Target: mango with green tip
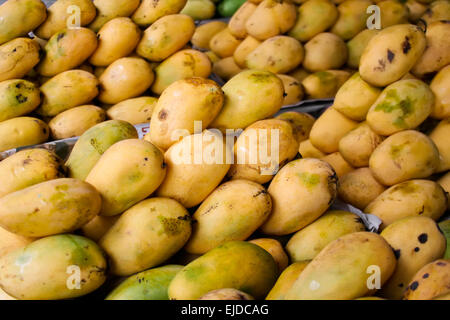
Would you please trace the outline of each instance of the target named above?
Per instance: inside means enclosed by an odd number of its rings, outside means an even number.
[[[367,232],[355,232],[343,236],[328,244],[305,268],[285,296],[285,300],[350,300],[373,293],[376,289],[376,284],[371,277],[376,276],[381,286],[385,283],[394,272],[396,265],[396,259],[390,245],[378,234]]]
[[[6,293],[18,299],[27,300],[50,300],[74,298],[85,295],[95,290],[103,284],[106,279],[106,272],[107,264],[104,253],[95,242],[80,236],[68,234],[45,237],[35,241],[25,247],[12,252],[0,259],[0,267],[2,271],[0,275],[0,285]]]
[[[259,238],[248,241],[261,247],[270,253],[276,262],[278,267],[279,273],[281,273],[285,270],[289,263],[289,259],[281,244],[278,240],[270,238]]]
[[[275,282],[278,274],[278,268],[273,258],[267,251],[256,245],[245,241],[231,241],[217,247],[208,252],[187,265],[178,273],[172,281],[169,287],[169,298],[177,300],[195,300],[200,298],[207,293],[213,290],[225,288],[233,288],[244,292],[252,296],[256,299],[262,299],[269,291]]]
[[[92,127],[80,136],[71,152],[66,164],[69,171],[69,176],[73,178],[84,180],[106,150],[112,145],[119,141],[138,137],[137,131],[132,125],[127,122],[119,120],[108,120]]]
[[[36,109],[41,102],[40,91],[34,83],[20,79],[13,79],[0,82],[0,122],[27,114]]]
[[[124,281],[108,294],[105,300],[169,300],[167,291],[170,283],[178,272],[183,268],[183,266],[175,265],[167,265],[161,267],[150,269],[131,276]]]

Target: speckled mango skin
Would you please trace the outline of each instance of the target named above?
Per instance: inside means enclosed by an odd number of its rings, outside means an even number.
[[[54,34],[63,29],[67,27],[67,21],[71,16],[72,13],[68,12],[68,7],[74,5],[80,7],[80,26],[85,26],[91,22],[96,16],[96,9],[92,1],[93,0],[60,0],[53,3],[48,9],[48,16],[44,23],[39,26],[35,33],[39,38],[44,39],[48,39]]]
[[[165,60],[154,69],[155,75],[155,79],[150,90],[157,95],[161,95],[166,88],[173,83],[178,80],[194,77],[208,78],[211,75],[212,65],[207,55],[201,51],[189,49],[185,49],[177,52]]]
[[[100,240],[99,244],[106,252],[110,258],[111,264],[111,272],[116,275],[125,276],[151,268],[164,262],[183,247],[191,235],[191,220],[188,211],[174,200],[167,198],[151,198],[141,202],[127,210]]]
[[[175,14],[162,17],[145,30],[141,39],[136,49],[136,53],[150,61],[160,62],[164,60],[174,53],[178,51],[186,45],[194,33],[195,29],[195,24],[192,18],[183,14]]]
[[[213,290],[225,288],[232,288],[240,290],[252,296],[256,299],[263,299],[275,282],[278,274],[278,268],[273,258],[267,251],[256,245],[248,242],[240,241],[231,241],[217,247],[185,266],[174,278],[169,287],[169,298],[177,300],[194,300],[198,299],[207,293]]]
[[[392,84],[385,88],[370,108],[367,115],[367,122],[374,131],[381,135],[388,136],[403,130],[413,129],[420,125],[432,112],[434,105],[434,94],[426,83],[416,79],[408,79],[404,80],[400,80]]]
[[[238,138],[234,146],[234,164],[232,164],[228,175],[232,179],[244,179],[253,181],[262,184],[269,182],[283,165],[295,158],[298,152],[299,144],[294,135],[293,127],[285,121],[277,119],[264,119],[256,122],[247,127]],[[260,156],[266,152],[267,159],[264,159]],[[278,150],[272,150],[272,144],[277,146]],[[256,163],[252,163],[253,158],[257,160]],[[277,134],[278,136],[278,141],[274,141]],[[252,137],[255,137],[256,146]]]
[[[106,150],[112,145],[119,141],[138,137],[137,131],[132,125],[127,122],[119,120],[110,120],[98,124],[88,130],[79,138],[71,152],[66,164],[68,168],[70,177],[84,180]]]
[[[102,197],[102,207],[100,215],[109,216],[120,214],[135,204],[149,196],[157,189],[164,179],[166,172],[166,167],[162,152],[152,144],[144,140],[134,139],[128,139],[120,141],[113,145],[105,152],[92,169],[86,178],[86,182],[90,183],[99,191]]]
[[[62,72],[72,69],[82,64],[94,51],[97,47],[98,43],[96,34],[92,30],[85,28],[79,28],[77,29],[64,29],[59,31],[53,35],[45,46],[45,55],[37,67],[38,73],[42,76],[50,77]]]
[[[211,80],[198,77],[193,77],[176,81],[166,88],[158,100],[152,114],[151,124],[149,133],[150,141],[162,149],[166,150],[181,138],[176,133],[180,130],[186,129],[189,134],[194,134],[195,125],[194,121],[201,121],[204,128],[208,127],[209,125],[221,110],[224,102],[224,93],[218,84]]]
[[[295,262],[288,266],[281,274],[278,278],[277,281],[265,299],[268,300],[284,300],[285,295],[291,288],[294,283],[301,273],[303,271],[310,261],[302,261],[300,262]]]
[[[381,194],[365,208],[364,212],[373,214],[379,217],[384,223],[380,226],[383,228],[400,219],[413,216],[419,216],[428,217],[437,220],[442,216],[446,209],[447,205],[447,197],[444,191],[438,183],[428,180],[421,180],[417,179],[403,182],[393,186],[388,189]]]
[[[17,38],[0,46],[0,81],[23,78],[39,61],[39,54],[40,48],[38,43],[32,39],[24,38]]]
[[[307,158],[292,161],[283,167],[274,178],[269,186],[268,190],[273,202],[273,206],[272,213],[260,229],[263,233],[271,235],[286,235],[297,231],[305,227],[323,214],[334,200],[337,194],[337,183],[338,179],[335,172],[329,164],[324,161],[316,159]]]
[[[69,234],[46,237],[35,241],[27,246],[0,258],[0,285],[6,293],[18,299],[29,300],[46,300],[67,299],[85,295],[101,286],[106,278],[106,259],[100,248],[92,241],[83,237]],[[80,289],[69,289],[68,284],[77,285],[70,282],[71,273],[69,266],[78,266],[80,270]]]
[[[0,32],[0,44],[4,43],[20,36],[24,36],[44,22],[47,16],[46,6],[41,0],[11,0],[4,3],[0,6],[0,21],[2,21]]]
[[[48,139],[50,130],[47,124],[42,120],[32,117],[17,117],[0,122],[0,152],[15,148],[43,143]],[[10,134],[14,131],[14,135]]]
[[[41,106],[36,110],[40,115],[48,117],[56,116],[58,114],[74,107],[82,105],[89,102],[95,98],[99,93],[98,88],[99,82],[95,76],[87,71],[79,70],[70,70],[59,74],[44,83],[40,88],[43,95],[43,100]]]
[[[186,252],[197,254],[202,254],[228,241],[245,240],[257,229],[264,223],[271,212],[272,206],[272,202],[270,197],[264,187],[257,183],[246,180],[234,180],[222,184],[205,199],[194,214],[193,218],[195,222],[193,226],[193,232],[191,237],[185,248]]]
[[[181,141],[171,146],[167,151],[164,156],[167,167],[167,175],[155,194],[161,197],[168,197],[176,200],[182,204],[185,208],[191,208],[201,203],[221,182],[227,173],[230,167],[226,160],[227,154],[232,155],[231,147],[226,147],[225,140],[221,135],[205,129],[201,134],[196,134],[184,137]],[[195,163],[195,143],[201,139],[202,143],[203,160],[199,163]],[[212,147],[218,148],[217,152],[222,148],[222,158],[205,159]],[[179,161],[180,154],[184,154],[188,149],[188,158],[186,162]],[[218,159],[212,163],[209,161]]]
[[[39,105],[41,101],[39,88],[38,90],[34,83],[20,79],[13,79],[0,82],[0,122],[6,120],[21,116],[31,112]]]
[[[361,78],[358,72],[356,72],[340,87],[335,97],[333,107],[342,114],[351,119],[357,121],[361,121],[365,120],[367,113],[372,105],[381,93],[380,89],[370,85]]]
[[[167,291],[170,283],[178,272],[183,268],[183,266],[177,265],[168,265],[147,270],[131,276],[114,289],[106,298],[106,300],[169,300],[168,293]]]
[[[424,51],[426,46],[425,33],[417,26],[409,24],[401,24],[388,27],[376,34],[370,41],[363,52],[360,61],[359,71],[362,78],[372,85],[380,87],[386,86],[398,80],[406,74],[414,65]]]
[[[435,221],[427,217],[420,216],[418,217],[410,217],[399,220],[390,225],[382,231],[380,235],[389,243],[394,250],[397,258],[397,266],[395,271],[388,281],[384,285],[378,295],[388,299],[401,299],[404,291],[407,285],[415,274],[425,265],[435,260],[443,257],[446,246],[446,240]]]
[[[183,9],[186,4],[187,0],[169,0],[159,1],[147,0],[143,0],[136,10],[132,16],[133,21],[142,27],[146,27],[152,24],[159,19],[164,16],[180,13],[179,12]]]
[[[60,158],[55,154],[49,150],[35,148],[37,149],[29,149],[20,151],[0,162],[0,175],[2,182],[0,185],[0,197],[12,192],[17,191],[38,183],[50,180],[64,177],[65,173],[65,169]]]
[[[369,166],[376,179],[384,185],[389,186],[408,180],[428,177],[435,172],[440,163],[439,153],[437,148],[433,141],[423,134],[414,130],[405,130],[397,133],[385,139],[373,152],[369,160]]]
[[[105,23],[115,18],[120,17],[127,17],[131,15],[138,7],[140,3],[140,0],[94,0],[93,3],[97,10],[97,16],[94,20],[88,27],[95,32],[98,32]]]
[[[420,269],[412,279],[404,294],[403,298],[406,300],[428,300],[450,294],[450,260],[446,259],[439,259],[426,265]]]
[[[101,206],[101,199],[99,193],[89,184],[79,180],[67,178],[61,178],[40,183],[18,191],[8,194],[0,199],[0,225],[10,231],[26,237],[41,237],[56,234],[74,231],[92,219],[99,213]]]
[[[221,129],[224,133],[226,129],[243,129],[255,122],[269,117],[278,112],[283,103],[283,96],[284,90],[282,81],[274,74],[268,71],[246,70],[233,77],[222,88],[226,97],[224,105],[221,111],[209,127]]]
[[[330,210],[318,219],[303,229],[294,234],[287,243],[286,248],[292,262],[297,262],[314,259],[326,245],[340,237],[349,233],[365,231],[365,226],[358,216],[350,212],[335,210]]]
[[[289,36],[293,37],[299,41],[306,42],[316,35],[327,30],[329,28],[335,23],[338,17],[338,11],[333,3],[327,0],[320,0],[318,1],[307,1],[299,6],[298,9],[297,19],[295,24],[289,32]]]
[[[396,265],[396,259],[392,250],[388,243],[378,234],[367,232],[357,232],[348,234],[337,239],[330,243],[308,264],[285,296],[285,300],[349,300],[368,295],[374,292],[368,288],[368,279],[373,273],[367,273],[368,267],[375,265],[379,267],[380,283],[382,286],[393,273]]]

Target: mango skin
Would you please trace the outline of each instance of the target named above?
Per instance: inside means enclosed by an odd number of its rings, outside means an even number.
[[[336,22],[331,29],[331,32],[341,37],[344,41],[352,39],[356,35],[367,27],[367,18],[371,15],[366,12],[368,7],[373,4],[370,0],[357,1],[348,0],[341,3],[337,8],[339,12],[339,16]]]
[[[438,225],[440,229],[446,238],[447,242],[446,249],[445,253],[443,257],[445,259],[449,259],[450,257],[450,220],[447,220],[440,222]]]
[[[0,227],[0,258],[6,255],[11,252],[24,247],[33,241],[35,239],[21,236],[14,233],[10,232],[5,229]],[[2,300],[1,297],[0,300]]]
[[[242,291],[234,289],[235,288],[222,288],[224,289],[219,289],[211,291],[207,293],[198,300],[253,300],[255,299],[251,296]]]
[[[335,210],[330,210],[318,219],[292,236],[286,245],[286,249],[292,262],[297,262],[314,259],[326,245],[340,237],[349,233],[365,231],[365,226],[358,216],[350,212]]]
[[[28,149],[20,151],[8,157],[0,162],[0,175],[2,182],[0,186],[0,198],[8,194],[25,188],[38,183],[64,177],[66,170],[61,159],[54,153],[45,149]]]
[[[281,274],[278,278],[276,283],[268,294],[265,299],[268,300],[284,300],[285,295],[289,291],[296,280],[309,263],[311,261],[302,261],[300,262],[295,262],[288,266]]]
[[[247,36],[236,48],[233,54],[233,58],[236,64],[239,68],[245,68],[246,66],[246,59],[249,54],[259,46],[262,42],[250,36]]]
[[[18,79],[22,78],[36,66],[40,59],[39,54],[40,48],[37,42],[28,38],[17,38],[0,46],[0,81],[12,79]]]
[[[414,216],[419,216],[428,217],[437,220],[442,216],[446,209],[447,205],[447,197],[442,187],[437,183],[433,181],[416,179],[403,182],[393,186],[388,189],[381,194],[367,206],[364,212],[370,213],[379,217],[383,222],[381,229],[403,218]]]
[[[122,276],[129,275],[154,267],[164,262],[183,247],[191,235],[191,220],[187,210],[174,200],[167,198],[151,198],[141,202],[127,210],[107,232],[99,241],[99,245],[103,248],[110,258],[111,265],[111,273]]]
[[[224,93],[218,84],[211,80],[198,77],[193,77],[176,81],[166,88],[159,98],[152,115],[149,137],[151,142],[162,149],[166,150],[177,141],[178,136],[173,136],[180,130],[184,130],[189,134],[193,134],[195,127],[195,121],[201,121],[203,127],[207,128],[221,110],[224,102]]]
[[[396,266],[396,259],[392,250],[388,243],[380,236],[374,233],[366,232],[357,232],[345,235],[328,244],[306,267],[288,292],[285,297],[286,300],[349,300],[364,296],[374,292],[367,285],[371,272],[367,273],[368,267],[375,265],[380,268],[380,284],[383,285],[393,273]]]
[[[222,88],[226,97],[224,105],[221,111],[209,126],[212,128],[216,128],[224,132],[228,129],[243,129],[256,121],[267,118],[278,112],[282,105],[284,89],[282,81],[274,74],[266,71],[252,70],[246,70],[233,77]]]
[[[124,121],[116,120],[109,120],[111,121],[106,121],[92,127],[80,136],[73,149],[66,163],[66,165],[69,171],[69,177],[76,178],[82,180],[86,178],[91,170],[106,150],[112,145],[119,141],[138,137],[137,131],[132,125]]]
[[[94,52],[97,47],[98,43],[96,34],[88,28],[79,28],[77,29],[64,29],[59,31],[53,35],[45,46],[45,55],[37,67],[37,71],[40,75],[50,77],[62,72],[75,68],[83,63]]]
[[[337,177],[340,179],[345,175],[354,170],[354,167],[348,162],[344,159],[340,152],[335,152],[320,158],[320,160],[322,160],[326,162],[333,168],[336,173]]]
[[[365,29],[359,33],[347,42],[348,55],[347,62],[347,66],[354,69],[358,69],[363,51],[369,42],[379,31],[375,29]]]
[[[187,15],[179,14],[163,16],[145,30],[141,39],[136,49],[136,53],[150,61],[160,62],[164,60],[174,53],[178,51],[188,43],[195,31],[195,25],[193,19]]]
[[[265,250],[254,244],[242,241],[231,241],[217,247],[185,266],[175,277],[172,281],[169,287],[169,298],[177,300],[196,300],[212,290],[224,288],[232,288],[240,290],[252,296],[256,299],[262,299],[268,292],[275,282],[278,274],[277,266],[271,255]]]
[[[338,191],[339,197],[345,202],[361,210],[363,210],[384,191],[386,190],[386,187],[376,180],[371,171],[368,167],[363,167],[350,172],[345,175],[340,179],[340,183]]]
[[[194,77],[208,78],[211,74],[212,66],[210,61],[207,55],[201,51],[189,49],[185,49],[177,52],[165,60],[154,69],[155,75],[155,79],[151,87],[151,91],[160,96],[164,90],[171,84],[178,80]]]
[[[429,135],[431,139],[435,144],[438,149],[440,156],[440,163],[437,169],[437,172],[444,172],[450,170],[450,149],[448,146],[448,139],[450,132],[450,116],[449,118],[441,120],[437,126],[433,130]]]
[[[85,104],[91,101],[97,96],[99,92],[98,88],[99,82],[95,76],[87,71],[79,70],[71,70],[60,73],[43,84],[40,89],[43,95],[43,100],[41,106],[37,109],[37,113],[48,118],[56,115],[71,108]]]
[[[335,34],[328,32],[324,32],[318,34],[308,41],[304,46],[305,52],[304,59],[302,64],[305,69],[311,72],[325,71],[331,69],[338,69],[344,65],[347,60],[347,54],[348,56],[347,48],[344,41]]]
[[[0,45],[18,37],[27,35],[31,31],[38,27],[42,23],[47,19],[47,10],[45,4],[39,0],[13,0],[4,2],[0,7],[0,19],[1,23],[0,34]]]
[[[420,125],[432,112],[434,104],[434,95],[427,84],[417,79],[407,79],[405,80],[400,80],[390,85],[383,90],[377,99],[370,108],[367,115],[367,122],[374,131],[381,135],[387,136],[403,130],[413,129]]]
[[[445,20],[450,20],[450,5],[448,1],[442,0],[437,0],[439,1],[434,1],[430,3],[428,8],[425,12],[421,17],[425,22],[427,26],[428,25],[432,24],[433,22]]]
[[[428,177],[437,170],[440,163],[439,153],[437,148],[433,141],[423,134],[414,130],[406,130],[394,134],[383,141],[373,152],[369,160],[369,166],[376,179],[384,185],[389,186],[408,180]]]
[[[48,16],[44,23],[40,25],[38,29],[35,30],[35,34],[40,38],[45,40],[50,38],[54,34],[61,30],[66,28],[68,21],[72,14],[67,12],[69,6],[74,5],[80,7],[80,26],[85,26],[94,20],[97,14],[95,6],[91,0],[60,0],[53,3],[47,10]]]
[[[0,275],[0,286],[10,295],[18,299],[29,300],[50,300],[74,298],[92,292],[103,284],[106,278],[107,263],[103,251],[92,241],[84,237],[68,234],[47,237],[37,240],[23,248],[10,253],[0,259],[0,267],[3,271]],[[69,289],[67,285],[70,275],[67,271],[70,266],[78,266],[80,270],[80,289]],[[78,283],[72,283],[74,287]]]
[[[116,60],[131,54],[138,44],[141,38],[141,31],[137,25],[128,17],[120,17],[108,21],[99,31],[97,35],[99,39],[99,43],[94,53],[90,56],[89,61],[92,65],[106,67]]]
[[[48,139],[50,131],[46,123],[39,119],[31,117],[17,117],[0,122],[0,152],[15,148],[43,143]],[[14,135],[10,134],[14,131]]]
[[[450,194],[450,173],[447,173],[437,181],[445,191],[446,192],[449,194]],[[448,202],[448,208],[450,208],[450,196],[448,195],[447,194]]]
[[[439,71],[432,80],[430,84],[430,88],[435,96],[435,104],[432,112],[430,117],[437,119],[444,119],[450,117],[450,94],[447,89],[450,82],[450,66],[446,66]]]
[[[316,119],[308,113],[294,112],[285,112],[274,118],[286,121],[291,125],[293,129],[293,133],[297,141],[300,143],[308,139],[312,126]]]
[[[363,52],[360,61],[359,71],[362,78],[372,85],[380,87],[386,86],[398,80],[406,74],[414,65],[424,51],[426,46],[426,41],[425,36],[421,29],[414,25],[402,24],[388,27],[376,34],[370,41]]]
[[[239,39],[242,39],[247,37],[246,23],[248,19],[253,13],[257,9],[257,5],[246,0],[232,16],[228,24],[228,27],[232,35]]]
[[[106,111],[106,113],[109,119],[126,121],[134,125],[139,124],[145,123],[151,120],[152,113],[157,102],[158,98],[147,96],[141,96],[141,97],[124,100],[119,103],[114,105]]]
[[[49,125],[53,139],[57,140],[80,136],[86,131],[95,125],[104,121],[106,117],[105,111],[101,108],[93,105],[82,105],[65,111],[59,114],[50,120]]]
[[[167,291],[170,283],[175,276],[183,267],[179,265],[167,265],[161,267],[150,269],[131,276],[124,281],[111,292],[108,295],[105,300],[169,300]]]
[[[152,0],[143,0],[134,13],[133,12],[132,18],[135,23],[142,27],[146,27],[152,24],[159,19],[164,16],[179,13],[183,9],[186,4],[187,0],[165,0],[156,2]]]
[[[405,288],[415,274],[425,265],[435,260],[443,257],[446,246],[446,240],[435,221],[427,217],[420,216],[418,217],[411,217],[399,220],[390,225],[383,230],[380,235],[390,244],[397,256],[397,266],[395,271],[388,281],[384,285],[378,295],[388,299],[401,299]]]
[[[131,15],[137,9],[140,4],[140,0],[94,0],[93,2],[97,10],[97,16],[94,20],[88,27],[95,32],[98,32],[104,24],[113,19],[119,17],[127,17]]]
[[[113,216],[121,213],[140,201],[151,195],[163,181],[166,173],[166,165],[165,165],[162,152],[156,147],[147,141],[136,139],[128,139],[117,142],[107,149],[86,177],[86,181],[94,186],[100,193],[102,197],[102,208],[100,214],[107,216]]]
[[[260,239],[255,239],[248,241],[261,247],[270,253],[276,262],[278,267],[279,273],[281,273],[285,270],[289,263],[289,259],[280,242],[277,240],[270,238],[258,238]]]
[[[224,58],[217,61],[213,63],[213,73],[214,73],[220,78],[226,81],[227,81],[236,75],[240,73],[243,69],[240,68],[236,63],[233,57],[229,56],[231,57]],[[199,0],[195,0],[193,1],[197,1]],[[206,0],[209,1],[211,0]]]
[[[221,185],[208,196],[194,213],[193,218],[196,222],[193,226],[193,231],[191,237],[186,245],[185,250],[190,253],[199,254],[205,253],[210,250],[229,241],[245,240],[256,230],[261,226],[270,214],[272,207],[272,202],[270,197],[264,187],[254,182],[246,180],[232,180]],[[240,205],[236,205],[239,201]]]
[[[380,89],[370,85],[362,79],[358,72],[356,72],[341,86],[336,94],[333,106],[336,110],[340,112],[345,116],[356,121],[361,121],[365,120],[370,108],[382,92]]]
[[[404,294],[403,298],[406,300],[428,300],[440,297],[441,296],[448,295],[450,284],[450,260],[446,259],[439,259],[424,266],[418,271],[411,281]]]
[[[43,182],[12,193],[10,193],[0,199],[0,225],[10,231],[26,237],[41,237],[56,234],[74,231],[92,219],[99,213],[101,206],[101,199],[99,193],[90,185],[80,180],[65,178]]]
[[[292,161],[283,167],[274,178],[269,186],[268,190],[273,202],[273,206],[272,213],[260,229],[263,233],[273,235],[286,235],[297,231],[305,227],[323,214],[334,200],[337,194],[337,183],[338,179],[335,172],[329,164],[324,161],[316,159],[307,158]]]
[[[34,83],[20,79],[15,79],[13,80],[8,80],[0,82],[0,122],[27,114],[37,108],[41,101],[39,89],[36,87]]]
[[[264,119],[256,122],[246,128],[238,138],[234,147],[234,164],[232,164],[228,174],[233,180],[238,179],[244,179],[253,181],[262,184],[269,182],[284,164],[294,159],[298,152],[298,148],[299,144],[295,138],[293,128],[287,122],[277,119]],[[267,159],[263,159],[261,155],[266,151]],[[278,136],[278,141],[275,140],[275,131]],[[273,144],[279,149],[272,150]],[[255,142],[252,141],[255,136]],[[256,159],[255,164],[253,159]]]
[[[308,99],[329,99],[334,98],[336,94],[339,89],[343,84],[350,76],[350,72],[343,70],[327,70],[325,71],[321,71],[306,75],[302,82],[304,88],[305,94]]]
[[[317,34],[324,32],[332,26],[338,18],[338,11],[333,3],[327,0],[320,0],[316,1],[306,1],[298,7],[297,19],[295,24],[289,32],[289,36],[293,37],[298,40],[304,42],[308,41]]]
[[[209,43],[210,48],[215,54],[221,58],[225,58],[233,56],[234,52],[241,42],[241,40],[236,38],[231,32],[229,28],[225,28],[214,35],[211,39]]]
[[[210,41],[213,36],[227,27],[227,23],[220,21],[213,21],[197,26],[191,39],[191,43],[196,47],[201,49],[208,50],[210,49],[209,44]]]
[[[227,147],[223,137],[209,130],[205,130],[200,134],[196,134],[184,137],[181,141],[171,146],[165,153],[164,158],[167,165],[167,171],[165,179],[158,189],[156,194],[161,197],[166,197],[174,199],[181,203],[185,208],[191,208],[201,203],[221,182],[229,170],[230,166],[227,162],[227,154],[231,155],[231,147]],[[196,163],[196,156],[195,145],[196,141],[202,141],[202,149],[203,157],[199,163]],[[218,153],[221,147],[223,152],[221,158],[210,157],[209,151],[212,146]],[[180,155],[187,156],[187,161],[180,161]]]

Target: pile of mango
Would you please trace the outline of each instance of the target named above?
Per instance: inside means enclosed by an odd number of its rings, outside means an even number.
[[[449,207],[450,177],[450,41],[450,24],[440,15],[448,13],[449,1],[439,0],[430,4],[430,10],[417,16],[430,17],[425,26],[398,22],[373,33],[359,49],[355,72],[338,70],[346,61],[328,46],[344,40],[322,26],[309,31],[310,41],[322,34],[326,40],[303,45],[293,36],[280,35],[302,24],[301,9],[325,0],[310,0],[300,5],[290,28],[285,13],[296,6],[288,1],[261,1],[249,15],[250,2],[246,2],[235,15],[247,15],[244,42],[258,33],[267,38],[245,58],[246,68],[230,74],[222,87],[211,79],[213,53],[226,52],[228,61],[234,60],[235,44],[242,42],[231,33],[232,25],[243,20],[232,17],[229,27],[217,24],[218,33],[206,32],[210,53],[186,47],[190,41],[197,48],[200,27],[171,0],[147,1],[103,1],[59,0],[47,10],[39,0],[8,0],[0,9],[0,151],[43,142],[51,135],[54,139],[80,136],[66,160],[50,150],[30,147],[0,161],[0,299],[71,299],[81,297],[96,299],[197,300],[420,299],[450,299],[450,220],[443,220]],[[277,115],[291,92],[280,73],[301,74],[300,65],[320,65],[338,59],[343,62],[307,76],[302,83],[311,76],[319,80],[346,71],[339,86],[334,85],[335,102],[317,119],[306,113],[288,112]],[[84,8],[80,28],[66,28],[68,3]],[[380,230],[368,230],[358,209],[381,220]],[[151,121],[148,135],[140,140],[134,124]],[[351,205],[348,212],[336,207],[339,199]],[[324,14],[319,14],[300,30],[322,20]],[[361,0],[351,0],[332,7],[354,4]],[[36,36],[32,39],[26,36],[31,30]],[[416,1],[414,8],[427,7]],[[308,61],[308,48],[314,49]],[[365,32],[355,27],[354,33]]]

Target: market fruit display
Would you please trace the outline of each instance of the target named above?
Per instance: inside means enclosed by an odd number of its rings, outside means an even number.
[[[0,6],[0,300],[59,300],[63,299],[152,300],[448,300],[450,296],[450,139],[450,1],[292,0],[141,0],[56,0],[50,5],[42,0],[6,0]],[[367,8],[376,4],[381,11],[380,29],[369,28]]]

